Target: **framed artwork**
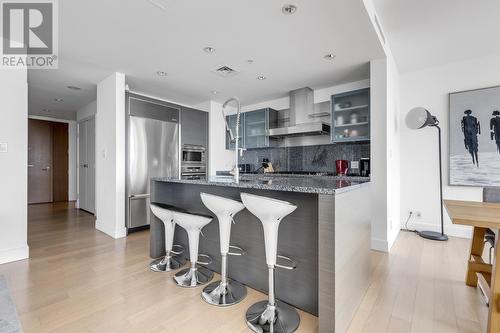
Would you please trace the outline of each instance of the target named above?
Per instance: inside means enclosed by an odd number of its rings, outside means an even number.
[[[449,184],[464,186],[500,186],[500,86],[453,93],[449,94]]]

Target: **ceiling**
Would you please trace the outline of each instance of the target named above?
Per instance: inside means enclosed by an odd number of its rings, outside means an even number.
[[[377,12],[384,30],[388,38],[393,55],[401,72],[411,71],[433,66],[500,53],[500,25],[499,21],[500,9],[500,0],[483,0],[479,1],[459,0],[373,0]]]
[[[118,0],[66,0],[59,2],[59,70],[29,70],[29,101],[30,113],[43,113],[42,109],[49,109],[54,113],[67,112],[71,113],[95,99],[97,83],[115,71],[124,72],[131,89],[178,102],[193,105],[212,99],[222,101],[233,95],[238,95],[245,105],[285,96],[290,90],[306,86],[317,88],[369,78],[369,61],[384,56],[361,0],[293,0],[298,9],[294,15],[284,15],[281,10],[285,2],[271,0],[221,0],[217,1],[149,0],[122,1]],[[230,79],[221,77],[211,71],[225,64],[241,71]],[[322,57],[330,52],[337,55],[332,62]],[[214,47],[216,52],[209,54],[203,51],[204,46]],[[80,91],[68,90],[68,84],[81,87]],[[160,70],[166,72],[168,76],[160,77],[155,73]],[[267,80],[257,80],[258,75],[265,75]],[[63,98],[64,102],[55,102],[54,98]],[[211,94],[213,90],[220,91],[217,95]]]

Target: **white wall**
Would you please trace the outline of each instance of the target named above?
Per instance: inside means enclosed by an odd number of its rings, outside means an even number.
[[[27,241],[27,135],[28,99],[27,70],[3,70],[0,76],[0,143],[8,143],[8,151],[0,154],[0,182],[1,186],[0,197],[0,264],[17,260],[28,258],[29,252]]]
[[[448,186],[448,119],[449,109],[448,94],[453,92],[500,85],[500,59],[497,55],[448,64],[442,66],[429,68],[418,71],[406,73],[401,76],[401,114],[400,118],[401,138],[401,220],[405,220],[409,210],[421,211],[421,218],[413,220],[409,227],[420,229],[439,230],[440,217],[439,194],[438,153],[436,128],[427,128],[417,131],[407,129],[404,123],[404,117],[409,110],[416,106],[422,106],[426,108],[439,119],[442,130],[443,144],[442,148],[444,199],[450,199],[482,201],[482,188],[476,187],[468,187]],[[445,211],[445,232],[453,236],[470,237],[470,228],[452,225]]]
[[[77,122],[88,119],[95,115],[97,111],[97,101],[93,101],[76,111],[76,118]]]
[[[68,124],[68,145],[69,149],[68,158],[68,201],[77,201],[77,125],[76,121],[49,117],[43,116],[29,115],[29,119],[36,119],[49,121],[56,122],[62,122]]]
[[[96,137],[96,228],[114,238],[126,237],[125,218],[125,75],[121,73],[115,73],[99,83],[97,90]]]

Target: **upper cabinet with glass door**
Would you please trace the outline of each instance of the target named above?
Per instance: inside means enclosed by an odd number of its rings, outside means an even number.
[[[332,118],[332,122],[331,141],[335,143],[342,142],[370,141],[370,88],[348,92],[331,96]]]
[[[278,114],[276,110],[268,108],[242,113],[240,119],[240,147],[247,149],[264,148],[272,146],[272,145],[277,139],[269,138],[268,133],[268,129],[277,127],[278,123]],[[231,115],[227,117],[229,126],[235,135],[236,115]],[[230,143],[228,135],[226,135],[226,149],[234,149],[235,147],[234,143]]]
[[[248,149],[269,147],[274,140],[268,137],[268,130],[277,126],[278,117],[275,109],[268,108],[258,110],[245,113],[245,148]]]

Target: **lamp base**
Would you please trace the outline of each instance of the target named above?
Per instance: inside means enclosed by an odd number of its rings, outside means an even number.
[[[429,231],[417,231],[417,234],[422,237],[427,239],[439,241],[446,241],[448,240],[448,236],[439,232]]]

